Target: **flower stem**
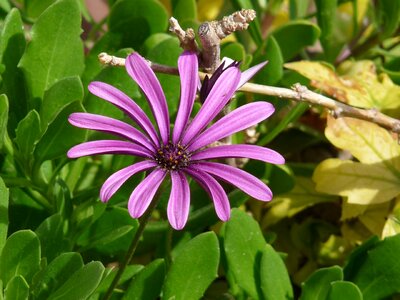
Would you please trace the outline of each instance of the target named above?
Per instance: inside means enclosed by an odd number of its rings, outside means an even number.
[[[132,259],[136,249],[139,243],[139,241],[150,218],[159,201],[160,197],[155,197],[151,203],[145,214],[140,218],[139,222],[139,226],[132,241],[131,245],[130,245],[125,258],[123,262],[120,266],[117,273],[114,278],[103,299],[104,300],[109,300],[112,295],[114,289],[117,285],[128,264],[130,263]]]

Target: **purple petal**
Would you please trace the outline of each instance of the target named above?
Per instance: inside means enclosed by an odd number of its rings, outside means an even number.
[[[93,94],[111,103],[123,111],[139,125],[149,136],[157,147],[160,147],[158,135],[153,125],[150,120],[144,112],[131,98],[126,95],[121,91],[108,84],[101,82],[91,82],[88,87],[89,91]]]
[[[146,160],[134,164],[120,170],[111,175],[104,183],[100,191],[100,197],[101,201],[106,202],[110,199],[121,186],[131,177],[137,173],[150,169],[157,166],[157,162]]]
[[[183,136],[182,143],[183,145],[187,145],[199,132],[205,128],[214,117],[218,114],[231,98],[235,91],[240,79],[240,70],[236,67],[231,67],[222,73],[222,74],[217,80],[207,97],[204,103],[198,113],[188,127],[186,131]]]
[[[87,113],[72,113],[69,117],[69,122],[73,125],[78,127],[83,128],[105,132],[128,139],[145,147],[150,150],[156,151],[155,145],[141,132],[132,126],[128,124],[118,120],[111,118],[99,115]]]
[[[178,67],[180,76],[181,86],[180,103],[174,127],[173,134],[173,142],[176,143],[178,142],[187,123],[192,109],[196,94],[199,80],[198,73],[198,62],[196,53],[187,51],[182,54],[179,58],[178,63]]]
[[[169,198],[167,211],[168,219],[172,227],[177,230],[181,230],[185,225],[187,221],[189,213],[190,201],[190,191],[188,182],[184,174],[180,172],[172,171],[170,173],[172,186],[171,191],[170,198]]]
[[[224,190],[220,184],[210,175],[196,168],[189,167],[184,169],[184,171],[198,182],[206,191],[209,195],[213,201],[216,213],[219,218],[220,219],[225,222],[230,218],[230,204],[227,196]]]
[[[240,169],[224,164],[212,162],[199,162],[190,166],[194,169],[206,172],[211,174],[237,187],[252,197],[262,201],[268,201],[272,199],[272,193],[270,189],[260,180],[254,176]]]
[[[126,68],[128,73],[140,87],[148,99],[149,104],[159,128],[162,140],[164,144],[167,144],[169,140],[169,135],[170,125],[168,108],[164,93],[156,76],[144,58],[135,52],[127,57],[126,62]]]
[[[92,141],[79,144],[73,147],[68,151],[67,156],[70,158],[75,158],[85,156],[104,154],[126,154],[131,155],[148,158],[152,158],[152,152],[142,146],[128,142],[124,141],[112,140],[101,140],[99,141]]]
[[[188,148],[189,151],[194,151],[209,144],[232,134],[250,127],[269,117],[274,112],[274,108],[269,102],[253,102],[255,103],[250,103],[238,108],[219,120],[193,140],[192,144]]]
[[[154,197],[154,196],[166,175],[166,171],[162,169],[156,169],[151,173],[135,188],[130,197],[128,204],[128,210],[130,214],[133,218],[137,218],[141,217],[146,210],[150,204]]]
[[[238,89],[248,81],[258,72],[269,62],[267,61],[265,61],[250,68],[245,71],[241,74],[240,80],[238,85],[237,88]]]
[[[201,160],[205,160],[219,158],[235,158],[233,157],[247,158],[259,160],[270,163],[277,164],[284,164],[285,160],[282,155],[275,151],[268,148],[263,147],[254,145],[248,145],[241,144],[237,145],[226,145],[209,148],[200,151],[196,153],[191,156],[191,161]]]

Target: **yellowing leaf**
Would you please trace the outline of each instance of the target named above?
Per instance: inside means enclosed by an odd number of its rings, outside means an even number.
[[[388,131],[375,124],[366,121],[345,117],[336,119],[332,117],[328,116],[327,121],[327,127],[325,131],[325,135],[332,144],[339,148],[347,150],[361,162],[370,164],[374,163],[381,162],[396,174],[400,175],[400,147],[396,140],[390,135]]]
[[[345,161],[338,159],[327,159],[318,165],[313,175],[313,179],[316,183],[316,190],[320,192],[347,197],[349,203],[368,205],[380,203],[388,201],[397,196],[400,192],[400,179],[391,172],[387,168],[383,163],[369,164],[360,163],[347,160]]]
[[[311,80],[311,85],[332,97],[354,106],[366,108],[375,108],[397,117],[400,113],[400,86],[394,84],[388,76],[383,73],[377,76],[375,66],[372,61],[357,61],[359,62],[346,61],[338,67],[337,72],[325,64],[317,62],[299,61],[285,64],[286,68],[294,70],[307,78]]]
[[[219,15],[224,3],[224,0],[216,0],[212,1],[206,0],[199,0],[197,3],[198,17],[199,21],[205,21],[216,20],[218,16]]]
[[[261,227],[264,228],[276,223],[282,219],[287,217],[289,218],[303,210],[318,203],[335,201],[338,198],[321,194],[315,190],[315,183],[310,178],[304,177],[295,177],[295,186],[290,192],[280,195],[275,196],[273,201],[270,203],[271,207],[262,219]]]
[[[383,229],[382,236],[382,238],[384,238],[395,235],[400,233],[400,196],[398,197],[397,198],[397,202],[395,207],[392,212],[387,218],[387,220]]]

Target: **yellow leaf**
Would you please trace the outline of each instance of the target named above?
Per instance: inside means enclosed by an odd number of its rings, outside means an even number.
[[[269,203],[270,208],[263,218],[260,227],[265,228],[276,223],[282,219],[287,217],[289,218],[305,209],[318,203],[335,201],[338,198],[318,193],[315,189],[315,183],[310,178],[304,177],[295,177],[295,186],[290,192],[280,195],[275,196],[273,201]]]
[[[382,238],[384,238],[392,236],[400,233],[400,195],[397,199],[396,204],[392,212],[387,218],[387,220],[383,229],[382,236]]]
[[[384,163],[366,164],[347,160],[345,161],[338,159],[327,159],[318,165],[313,175],[313,179],[316,183],[316,190],[320,192],[348,197],[348,203],[367,205],[381,203],[391,200],[400,193],[400,179],[391,172]]]
[[[327,65],[319,62],[299,61],[285,64],[286,68],[294,70],[307,78],[311,80],[311,86],[321,90],[328,95],[338,100],[354,106],[366,108],[375,108],[396,117],[400,115],[400,86],[394,84],[388,76],[383,73],[377,76],[375,66],[372,61],[360,61],[356,62],[350,61],[346,61],[338,67],[337,72]]]
[[[398,176],[400,176],[400,146],[394,138],[390,135],[388,131],[371,122],[345,117],[336,119],[332,117],[328,116],[327,121],[327,127],[325,131],[325,135],[332,144],[339,148],[347,150],[361,162],[369,164],[380,162],[387,166],[388,169]]]
[[[206,0],[199,0],[197,3],[198,17],[199,21],[207,21],[216,20],[224,4],[224,0],[216,0],[212,1]]]

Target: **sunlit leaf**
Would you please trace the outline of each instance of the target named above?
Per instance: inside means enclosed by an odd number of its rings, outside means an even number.
[[[400,86],[394,85],[388,75],[384,73],[377,75],[376,68],[372,61],[359,61],[357,62],[347,61],[341,64],[335,73],[333,69],[322,63],[305,61],[284,64],[286,68],[294,70],[311,80],[311,85],[336,99],[354,106],[368,108],[374,108],[390,113],[394,116],[400,115],[400,103],[398,100],[400,96]]]
[[[197,5],[198,17],[199,21],[211,21],[217,19],[218,16],[223,6],[224,2],[224,0],[216,0],[212,1],[206,0],[199,0],[198,2],[197,0]]]
[[[8,216],[9,196],[9,191],[6,187],[3,181],[0,176],[0,254],[6,242],[6,241],[9,222]]]
[[[336,201],[336,198],[316,191],[315,188],[315,184],[310,178],[297,176],[295,179],[295,186],[290,192],[280,195],[275,196],[273,201],[269,204],[270,208],[262,220],[262,228],[268,227],[282,219],[292,217],[307,208],[319,203]]]

